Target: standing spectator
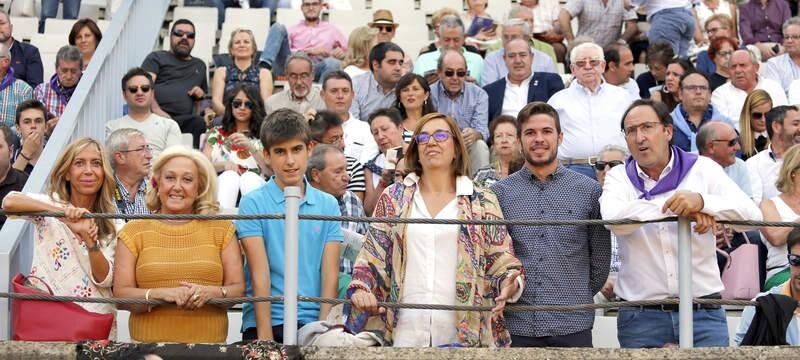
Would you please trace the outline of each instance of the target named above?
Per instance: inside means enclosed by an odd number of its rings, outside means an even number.
[[[459,17],[455,16],[446,16],[441,20],[438,31],[440,36],[441,46],[435,51],[423,54],[418,57],[414,65],[414,73],[423,76],[431,83],[436,80],[433,76],[436,72],[436,64],[442,53],[447,50],[452,50],[461,52],[466,59],[469,76],[470,81],[480,84],[483,64],[483,60],[480,55],[468,52],[464,48],[464,44],[466,36],[466,30],[463,23]]]
[[[370,129],[369,124],[354,117],[349,111],[353,101],[354,96],[354,92],[351,78],[343,71],[335,71],[327,74],[322,83],[321,96],[326,105],[327,110],[337,114],[342,121],[342,127],[344,135],[344,153],[348,156],[356,159],[362,164],[371,159],[378,153],[378,149]]]
[[[0,141],[0,204],[3,200],[10,192],[17,192],[22,190],[28,178],[27,174],[12,167],[12,157],[14,150],[14,136],[10,127],[0,123],[0,134],[2,134]],[[1,230],[6,220],[6,215],[0,215],[0,228]]]
[[[701,126],[697,134],[697,147],[700,155],[707,157],[713,160],[722,167],[725,172],[739,187],[746,194],[752,198],[752,191],[751,178],[756,174],[750,174],[744,161],[735,156],[740,149],[739,136],[732,125],[719,121],[714,121]]]
[[[800,218],[800,211],[796,211],[796,205],[800,199],[800,193],[798,193],[798,183],[795,175],[800,167],[800,146],[791,146],[784,155],[784,160],[780,168],[776,183],[779,194],[771,198],[765,198],[761,206],[765,221],[797,222]],[[764,285],[764,289],[770,289],[787,281],[790,277],[790,268],[785,255],[787,251],[787,238],[793,227],[762,227],[761,230],[765,237],[768,250],[767,263],[767,279]],[[796,118],[798,111],[793,111]]]
[[[46,142],[46,122],[47,112],[43,104],[34,98],[23,102],[18,105],[16,111],[15,126],[20,139],[21,146],[15,148],[12,157],[12,163],[14,168],[29,174],[32,172],[43,152]]]
[[[502,115],[490,122],[489,129],[493,145],[491,149],[493,162],[488,166],[477,170],[474,177],[474,181],[479,185],[485,187],[490,187],[499,181],[518,171],[524,164],[524,159],[521,152],[521,147],[516,134],[516,119],[509,115]]]
[[[399,80],[403,75],[403,67],[405,54],[399,46],[391,42],[378,43],[370,50],[369,59],[370,72],[359,75],[352,79],[355,92],[354,100],[350,108],[350,115],[358,119],[369,118],[375,110],[392,106],[396,99],[395,88]]]
[[[663,1],[659,0],[631,0],[630,4],[645,8],[647,12],[647,22],[651,24],[650,30],[647,34],[650,44],[661,42],[666,42],[670,44],[674,53],[679,57],[687,58],[690,42],[693,38],[695,31],[695,19],[692,10],[692,2],[688,0]]]
[[[796,106],[777,106],[765,114],[767,131],[770,138],[769,146],[746,161],[748,168],[752,174],[756,175],[756,180],[753,185],[753,198],[756,203],[776,197],[780,194],[776,184],[786,151],[794,145],[800,143],[800,139],[797,135],[800,130],[800,112]]]
[[[211,86],[212,103],[211,107],[216,114],[223,114],[225,109],[222,103],[224,98],[238,85],[244,83],[249,84],[258,88],[260,97],[264,103],[273,93],[272,74],[267,70],[259,67],[255,59],[257,49],[254,36],[251,30],[243,29],[237,29],[232,32],[228,45],[228,52],[231,57],[231,63],[215,69]]]
[[[431,90],[429,85],[425,78],[420,75],[413,73],[409,73],[400,78],[395,88],[395,94],[396,100],[393,106],[398,110],[403,120],[403,139],[405,143],[410,143],[419,121],[425,115],[436,112],[436,110],[432,100],[430,100]]]
[[[632,42],[637,32],[637,16],[635,11],[631,9],[625,9],[623,0],[602,1],[598,0],[569,0],[560,11],[559,18],[559,25],[567,41],[572,42],[576,37],[587,36],[600,46],[605,48],[621,41],[626,44]],[[574,35],[570,22],[574,17],[578,17],[578,33]],[[624,24],[624,34],[622,30]]]
[[[603,80],[609,84],[624,88],[630,95],[631,99],[638,99],[640,90],[636,81],[632,79],[635,70],[634,63],[633,54],[630,48],[626,45],[617,43],[613,43],[603,49],[606,66],[603,75]]]
[[[781,83],[788,96],[789,86],[794,80],[800,79],[800,17],[792,17],[784,22],[782,28],[783,43],[785,51],[784,54],[778,55],[767,61],[764,77]]]
[[[757,89],[750,93],[745,100],[742,110],[737,130],[740,134],[742,151],[741,156],[744,161],[761,151],[767,148],[770,142],[770,137],[767,130],[766,119],[766,115],[773,107],[771,98],[767,92],[763,90]]]
[[[520,0],[520,5],[532,9],[534,20],[533,33],[536,38],[552,45],[555,51],[557,61],[563,63],[567,52],[567,49],[563,42],[564,37],[563,30],[560,26],[559,19],[561,8],[558,0]]]
[[[33,89],[25,82],[16,78],[14,69],[11,65],[11,55],[6,45],[0,42],[0,80],[0,110],[0,119],[2,119],[2,123],[9,127],[14,126],[14,121],[17,107],[19,103],[31,99],[33,95]]]
[[[484,87],[489,99],[489,108],[487,120],[493,119],[500,115],[510,115],[515,116],[526,104],[536,101],[546,101],[557,92],[564,88],[563,80],[557,74],[544,72],[533,72],[531,66],[533,58],[532,50],[526,41],[521,39],[514,39],[504,44],[504,59],[508,72],[506,76]]]
[[[301,0],[301,9],[304,19],[297,24],[288,28],[276,22],[270,29],[261,55],[260,62],[273,72],[274,77],[283,75],[286,70],[283,66],[290,55],[299,52],[305,52],[313,61],[313,81],[319,81],[328,72],[341,69],[340,61],[344,58],[347,51],[347,40],[335,25],[321,20],[322,0]]]
[[[314,113],[310,112],[304,115],[309,123],[311,138],[311,145],[315,146],[320,144],[333,146],[343,152],[345,148],[342,123],[340,118],[336,114],[325,110]],[[363,166],[356,158],[345,156],[347,166],[348,178],[347,190],[351,191],[361,199],[364,199],[365,195],[366,187],[364,170]]]
[[[287,108],[303,114],[310,109],[321,110],[326,108],[321,98],[319,88],[313,85],[313,63],[311,59],[303,53],[298,53],[290,56],[286,62],[286,71],[289,87],[278,93],[274,94],[267,99],[265,104],[267,116],[280,108]]]
[[[102,39],[102,35],[101,31],[93,19],[85,18],[75,22],[68,36],[69,45],[76,46],[82,54],[83,60],[83,71],[88,67],[92,57]]]
[[[11,53],[11,65],[14,70],[16,78],[26,82],[32,88],[34,88],[43,82],[43,67],[42,62],[38,48],[30,44],[13,38],[12,33],[13,26],[7,13],[0,10],[0,41]]]
[[[152,74],[139,67],[128,70],[121,80],[123,96],[128,106],[128,114],[122,117],[106,123],[106,132],[107,136],[119,128],[131,128],[136,129],[143,133],[154,158],[167,148],[181,143],[181,132],[176,122],[158,115],[151,111],[154,100],[154,87]]]
[[[638,85],[640,98],[645,99],[649,99],[651,95],[651,89],[663,84],[665,80],[667,64],[673,59],[675,55],[670,44],[665,42],[655,43],[651,41],[647,49],[646,55],[648,71],[641,74],[635,79]]]
[[[499,49],[488,54],[484,62],[483,73],[481,77],[481,85],[484,86],[492,83],[508,75],[508,68],[505,62],[505,51],[504,46],[509,42],[516,39],[521,39],[530,44],[532,54],[531,69],[532,72],[542,72],[557,73],[558,71],[554,62],[548,54],[538,49],[536,43],[541,43],[539,40],[533,39],[531,32],[529,23],[520,18],[512,18],[502,25],[501,32],[502,44]],[[532,19],[532,15],[528,8],[519,6],[518,16],[525,16]]]
[[[77,19],[79,15],[81,4],[81,0],[41,0],[41,12],[39,18],[39,26],[38,33],[44,33],[45,29],[45,23],[47,18],[56,18],[58,11],[59,3],[63,3],[62,11],[63,19]]]
[[[47,120],[47,133],[51,134],[59,119],[76,88],[78,83],[82,76],[83,62],[82,56],[79,50],[75,46],[68,45],[60,48],[56,55],[55,73],[48,82],[41,83],[34,90],[33,97],[43,103],[49,113],[56,117]]]
[[[771,58],[783,52],[780,45],[783,40],[783,35],[781,31],[782,25],[788,20],[791,15],[787,0],[752,0],[740,6],[739,28],[743,45],[751,45],[757,49],[760,54],[758,58],[762,61],[767,61]]]
[[[732,77],[730,81],[716,89],[712,94],[711,102],[715,105],[721,113],[729,118],[734,119],[740,114],[746,96],[755,89],[763,89],[769,94],[773,101],[774,106],[787,105],[787,99],[786,94],[779,83],[758,75],[759,67],[759,62],[753,53],[748,50],[737,50],[731,55],[730,62],[730,66],[732,73]]]
[[[558,112],[546,103],[534,102],[523,107],[517,118],[517,132],[526,162],[524,168],[492,186],[507,220],[555,218],[565,220],[600,218],[599,200],[602,191],[597,182],[561,166],[557,160],[558,145],[563,138]],[[514,252],[518,256],[526,272],[524,291],[520,300],[526,304],[591,304],[593,296],[603,287],[608,275],[610,256],[610,243],[609,232],[599,225],[579,226],[509,226]],[[507,323],[514,347],[592,347],[593,312],[513,312],[507,314]]]
[[[621,125],[631,155],[624,166],[618,166],[607,172],[600,202],[603,220],[630,219],[645,221],[678,215],[691,218],[696,224],[690,234],[692,265],[692,298],[720,298],[723,288],[716,257],[716,240],[712,232],[715,220],[761,220],[761,213],[750,198],[725,174],[720,166],[711,159],[685,152],[674,146],[670,146],[673,130],[670,117],[665,105],[649,100],[637,100],[625,111]],[[678,297],[678,261],[677,222],[607,226],[617,236],[621,261],[615,292],[623,301],[656,300]],[[621,348],[662,347],[678,343],[677,305],[622,307],[617,318],[618,338]],[[718,305],[703,305],[693,308],[694,342],[695,347],[725,347],[729,344],[725,310]],[[748,228],[732,226],[736,230]]]
[[[736,40],[730,37],[721,37],[713,39],[710,45],[707,54],[713,60],[715,71],[709,76],[710,88],[712,93],[718,88],[728,82],[731,77],[732,73],[730,66],[730,59],[733,53],[738,47]]]
[[[142,63],[142,68],[149,72],[157,89],[151,108],[153,113],[162,117],[172,118],[180,127],[181,132],[193,134],[193,146],[198,149],[200,136],[205,130],[205,123],[195,106],[201,101],[208,92],[207,69],[204,61],[191,56],[191,52],[195,44],[196,31],[193,23],[186,19],[178,19],[174,23],[170,33],[170,51],[156,51],[149,54]]]
[[[559,143],[558,156],[560,163],[569,169],[595,180],[595,172],[593,167],[594,157],[604,146],[611,144],[624,146],[624,138],[615,128],[615,121],[621,117],[623,111],[633,100],[627,90],[602,82],[602,73],[605,66],[603,51],[596,43],[585,43],[577,46],[570,52],[570,68],[576,79],[571,86],[553,95],[548,102],[559,114],[561,130],[563,127],[563,142]]]
[[[723,13],[717,13],[709,17],[704,23],[704,28],[708,37],[708,43],[711,44],[717,39],[722,38],[730,38],[734,45],[732,49],[738,48],[738,42],[735,37],[738,33],[736,31],[736,25],[732,17]],[[715,58],[711,55],[710,50],[702,50],[697,54],[696,61],[696,68],[707,75],[710,76],[717,71],[715,62]],[[727,4],[719,3],[718,7],[724,10]]]
[[[488,109],[488,96],[485,91],[473,83],[466,81],[467,71],[466,60],[460,52],[448,50],[442,53],[437,65],[437,69],[439,81],[433,84],[430,100],[439,112],[449,116],[456,120],[469,155],[470,167],[475,171],[488,165],[490,160],[488,144],[489,140],[489,132],[487,127]]]
[[[355,29],[350,33],[348,40],[348,50],[343,60],[342,67],[344,71],[352,78],[359,75],[369,72],[369,54],[370,50],[377,42],[377,37],[380,33],[373,27],[362,26]],[[384,24],[380,28],[394,28],[389,25]]]
[[[694,71],[693,65],[687,60],[677,58],[671,60],[667,66],[664,85],[655,91],[651,91],[651,98],[655,101],[659,101],[667,105],[669,111],[674,110],[677,105],[682,101],[679,95],[680,90],[679,85],[680,78],[688,71]]]
[[[735,127],[736,123],[719,112],[710,102],[709,82],[704,74],[696,71],[690,71],[681,76],[677,85],[679,97],[681,101],[670,114],[673,120],[673,132],[672,143],[683,151],[696,153],[703,147],[696,142],[696,135],[701,127],[713,121],[722,121]]]
[[[114,177],[116,184],[114,199],[119,214],[149,214],[151,210],[147,208],[145,200],[151,168],[152,155],[143,133],[138,130],[129,128],[122,128],[111,133],[106,140],[106,149],[110,158],[111,166],[114,172]]]

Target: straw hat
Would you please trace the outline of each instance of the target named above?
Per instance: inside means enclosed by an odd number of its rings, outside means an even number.
[[[383,9],[378,9],[373,14],[373,21],[367,24],[371,27],[378,25],[391,25],[395,27],[395,28],[399,26],[399,24],[394,22],[393,16],[390,10]]]

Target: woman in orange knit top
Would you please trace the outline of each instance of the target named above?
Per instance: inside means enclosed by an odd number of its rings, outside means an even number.
[[[204,304],[210,298],[238,297],[244,295],[244,285],[242,261],[233,223],[227,220],[137,220],[127,223],[120,232],[117,247],[114,280],[114,297],[164,300],[175,304],[159,306],[131,305],[118,307],[131,311],[129,326],[131,338],[137,341],[148,342],[225,343],[228,326],[227,309],[223,307]],[[197,151],[178,146],[168,149],[162,153],[153,168],[152,186],[146,196],[146,204],[154,212],[166,214],[213,214],[217,212],[215,173],[211,164],[203,154]]]

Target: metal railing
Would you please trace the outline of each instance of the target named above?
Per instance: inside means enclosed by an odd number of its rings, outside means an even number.
[[[40,193],[44,191],[51,169],[62,149],[74,139],[85,136],[101,139],[105,139],[105,122],[122,116],[123,102],[120,80],[128,69],[140,65],[147,54],[154,49],[170,0],[123,0],[96,51],[75,92],[60,119],[25,187],[24,192]],[[29,272],[33,250],[33,228],[28,222],[20,220],[8,220],[0,231],[0,289],[9,289],[10,277],[19,272]],[[9,304],[6,299],[0,299],[0,339],[9,339]]]

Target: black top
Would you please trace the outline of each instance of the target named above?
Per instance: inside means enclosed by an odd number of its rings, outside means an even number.
[[[43,82],[43,65],[39,51],[36,46],[26,43],[20,42],[14,39],[10,50],[11,56],[11,65],[14,70],[16,78],[24,81],[34,88]]]
[[[479,55],[482,57],[484,56],[479,49],[474,46],[465,44],[462,46],[464,47],[466,51],[474,53]],[[427,53],[436,51],[438,48],[435,42],[429,44],[427,48],[423,49],[419,54],[420,55]]]
[[[155,97],[160,107],[175,120],[180,123],[193,117],[195,99],[187,94],[194,86],[198,86],[208,95],[207,69],[204,61],[193,57],[189,60],[181,60],[175,57],[170,51],[156,51],[149,54],[143,62],[142,69],[156,74],[155,91]]]
[[[639,86],[640,98],[645,99],[649,99],[651,96],[650,92],[650,88],[663,84],[663,82],[658,82],[654,77],[651,72],[647,71],[636,77],[637,86]]]
[[[25,184],[28,178],[28,175],[14,168],[10,168],[8,173],[6,177],[0,184],[0,204],[7,194],[13,191],[21,191]],[[4,224],[6,220],[6,216],[0,214],[0,230]]]
[[[715,72],[715,73],[709,76],[709,81],[710,91],[712,92],[719,87],[727,82],[729,79]]]

